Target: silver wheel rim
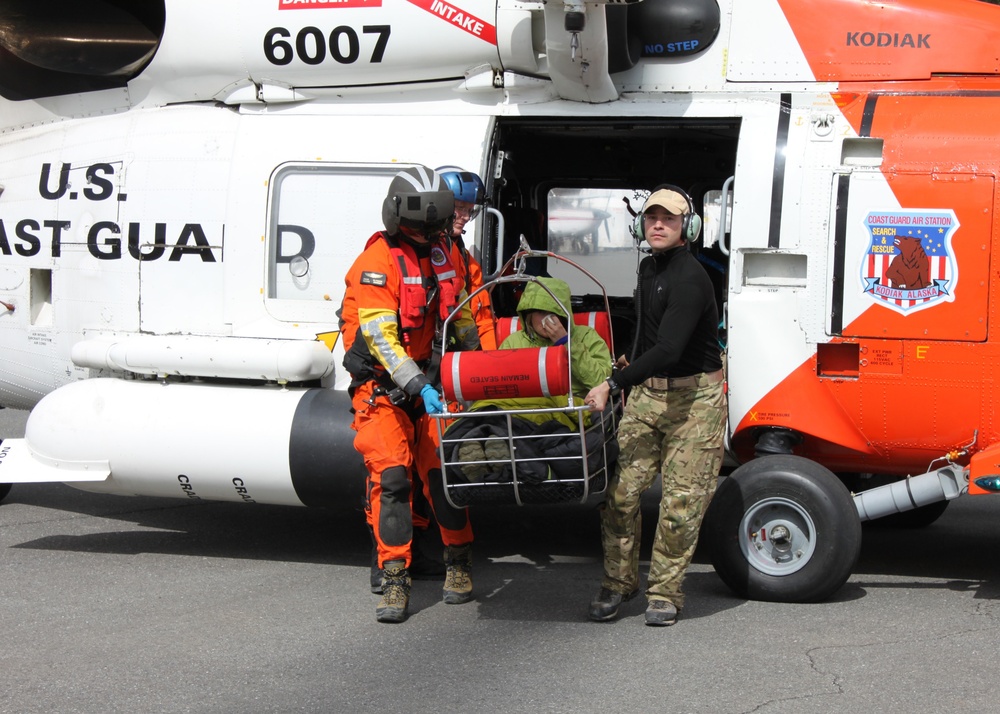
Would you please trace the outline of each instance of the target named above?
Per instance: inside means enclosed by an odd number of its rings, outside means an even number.
[[[757,570],[768,575],[781,576],[791,575],[805,566],[814,554],[816,542],[816,530],[812,518],[800,505],[790,499],[775,497],[761,500],[748,509],[740,523],[739,544],[742,552],[748,563]]]

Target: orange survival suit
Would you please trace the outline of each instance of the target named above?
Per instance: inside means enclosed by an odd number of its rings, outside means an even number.
[[[401,231],[392,235],[376,232],[348,272],[340,319],[346,353],[344,364],[352,376],[351,390],[355,449],[362,455],[368,472],[366,488],[368,513],[377,543],[379,568],[391,560],[403,560],[410,568],[413,525],[411,512],[412,488],[411,467],[416,470],[424,494],[432,506],[445,547],[471,544],[473,536],[466,509],[454,509],[445,499],[440,471],[437,430],[418,395],[425,384],[437,382],[437,375],[430,372],[435,349],[435,339],[445,316],[454,308],[464,289],[464,270],[454,265],[446,245],[440,242],[421,244],[408,240]],[[472,320],[458,320],[457,333],[476,332]]]

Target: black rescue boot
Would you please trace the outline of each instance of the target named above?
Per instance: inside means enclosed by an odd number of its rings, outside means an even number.
[[[446,571],[443,592],[443,601],[448,604],[460,604],[472,600],[471,561],[471,543],[463,546],[446,546],[444,553],[444,559]]]
[[[630,600],[638,594],[638,588],[627,594],[622,594],[602,586],[598,593],[590,603],[589,618],[594,621],[601,622],[611,621],[617,617],[622,602]]]
[[[376,609],[376,618],[378,622],[397,623],[405,621],[408,614],[408,604],[411,585],[411,578],[403,560],[394,560],[384,563],[382,586],[383,593]]]

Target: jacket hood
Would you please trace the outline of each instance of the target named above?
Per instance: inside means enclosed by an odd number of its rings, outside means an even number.
[[[567,309],[571,309],[571,292],[567,283],[559,279],[542,277],[538,278],[538,282],[528,282],[517,306],[517,311],[522,320],[527,324],[524,313],[531,310],[541,310],[554,313],[568,320],[569,318],[565,310],[560,307],[553,294]],[[546,288],[552,292],[551,296]]]

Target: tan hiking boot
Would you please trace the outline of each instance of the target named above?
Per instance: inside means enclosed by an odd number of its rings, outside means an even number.
[[[448,604],[460,604],[472,600],[471,559],[471,544],[462,546],[446,546],[444,553],[444,558],[446,569],[446,575],[443,590],[443,601]]]
[[[378,622],[397,623],[406,621],[411,584],[411,578],[403,560],[392,560],[384,563],[382,584],[383,588],[383,593],[376,609],[376,618]]]
[[[645,614],[645,624],[652,626],[669,626],[675,624],[677,620],[678,610],[674,604],[668,601],[654,599],[648,601],[648,605]]]

